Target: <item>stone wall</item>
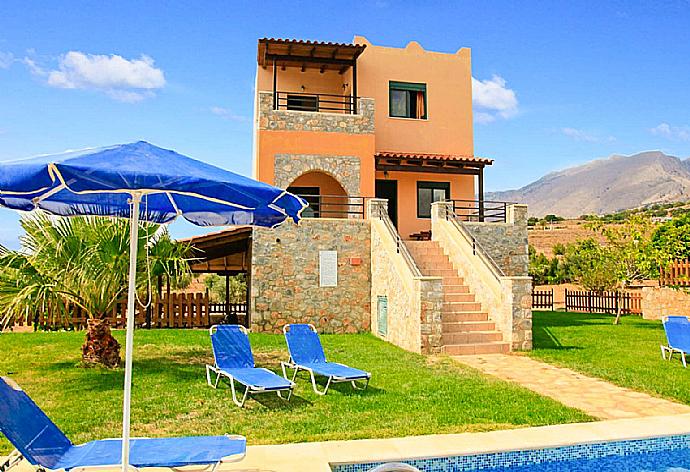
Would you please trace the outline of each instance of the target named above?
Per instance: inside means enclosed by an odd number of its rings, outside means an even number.
[[[477,299],[488,312],[490,318],[502,333],[505,341],[509,342],[512,350],[532,350],[531,278],[526,275],[527,267],[522,269],[518,262],[511,262],[510,258],[504,261],[503,270],[519,271],[524,270],[523,275],[502,275],[493,269],[488,261],[482,257],[481,250],[473,249],[469,236],[465,237],[461,231],[453,222],[446,219],[446,213],[453,203],[437,202],[432,205],[432,239],[440,244]],[[524,232],[526,236],[526,219],[520,218],[521,212],[510,210],[509,220],[503,229],[494,231],[486,228],[489,223],[482,223],[474,227],[481,229],[476,233],[471,231],[471,235],[480,234],[486,239],[486,246],[492,246],[497,252],[501,245],[501,241],[491,242],[489,238],[492,233],[497,239],[510,233],[520,234],[521,230],[516,228],[510,231],[509,225],[524,225]],[[497,263],[501,260],[501,254],[497,253],[494,259]],[[510,240],[504,243],[509,251],[512,246]],[[517,249],[513,248],[514,253],[520,253]],[[515,241],[522,241],[516,237]],[[513,219],[516,214],[518,219]]]
[[[527,276],[529,266],[527,220],[527,205],[510,205],[507,212],[507,223],[466,222],[465,226],[507,276]]]
[[[274,163],[275,185],[280,188],[286,188],[296,179],[307,172],[316,171],[327,173],[338,181],[349,196],[360,196],[360,158],[355,156],[335,156],[312,154],[276,154]]]
[[[372,199],[368,203],[368,213],[371,223],[371,264],[372,276],[371,299],[371,325],[373,334],[409,351],[427,354],[440,353],[442,343],[441,320],[443,300],[442,278],[417,276],[412,272],[400,253],[397,252],[395,241],[383,221],[378,218],[378,206],[388,207],[385,200]],[[379,296],[387,297],[387,334],[379,333],[377,305]]]
[[[339,132],[353,134],[374,134],[374,100],[370,98],[359,98],[357,114],[314,112],[290,110],[273,110],[273,92],[261,91],[259,97],[258,130],[281,130],[304,131]]]
[[[642,315],[644,319],[653,320],[659,320],[663,317],[676,315],[683,316],[690,316],[690,294],[686,290],[667,287],[644,287],[642,290]]]
[[[322,333],[351,333],[369,331],[371,315],[370,297],[371,289],[370,228],[368,220],[342,219],[303,219],[298,226],[288,222],[274,229],[254,228],[252,240],[251,293],[251,323],[253,331],[279,333],[286,323],[312,323]],[[338,252],[338,287],[319,287],[319,252],[323,250],[334,250]]]

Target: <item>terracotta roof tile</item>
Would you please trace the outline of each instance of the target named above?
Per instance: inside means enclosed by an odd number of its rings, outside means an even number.
[[[380,151],[375,154],[376,157],[383,158],[408,159],[435,160],[451,161],[456,161],[489,165],[493,164],[493,159],[484,158],[475,156],[454,155],[448,154],[420,153],[409,153],[385,151]]]

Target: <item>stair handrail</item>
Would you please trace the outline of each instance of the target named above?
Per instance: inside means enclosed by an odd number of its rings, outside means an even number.
[[[494,276],[499,282],[501,278],[506,276],[504,272],[501,268],[490,255],[488,251],[483,247],[466,226],[464,222],[455,214],[454,209],[450,207],[446,207],[446,220],[450,221],[458,230],[458,231],[472,247],[473,254],[479,257],[487,265]]]
[[[409,251],[392,222],[387,212],[382,205],[377,207],[378,218],[383,222],[384,226],[396,243],[396,252],[402,256],[408,267],[411,271],[414,277],[422,277],[422,273],[416,264]]]

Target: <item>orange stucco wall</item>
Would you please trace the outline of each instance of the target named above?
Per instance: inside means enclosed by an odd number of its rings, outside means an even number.
[[[374,196],[374,136],[364,134],[356,135],[352,134],[302,131],[277,131],[262,130],[257,135],[257,162],[255,179],[271,184],[274,184],[274,155],[279,154],[319,154],[339,156],[359,156],[361,169],[359,196]]]
[[[417,181],[450,182],[450,199],[474,199],[474,181],[475,177],[467,175],[427,173],[399,172],[389,172],[385,178],[383,172],[377,170],[375,179],[390,180],[396,180],[398,192],[398,231],[403,239],[407,239],[410,234],[431,229],[431,218],[417,218]]]
[[[425,51],[417,42],[411,42],[404,48],[392,48],[373,45],[365,38],[356,36],[353,43],[368,45],[358,60],[358,95],[375,99],[376,151],[420,152],[427,153],[473,155],[473,130],[470,50],[464,47],[454,54]],[[427,88],[427,120],[389,117],[389,81],[425,83]]]
[[[452,54],[426,51],[416,42],[411,42],[404,48],[391,48],[372,45],[365,37],[355,37],[354,42],[367,45],[358,62],[358,96],[375,99],[375,134],[353,134],[333,132],[258,130],[255,136],[255,178],[268,183],[274,183],[274,155],[279,154],[315,154],[359,157],[361,168],[359,196],[375,196],[375,178],[383,179],[383,173],[374,171],[374,151],[393,151],[415,153],[473,155],[473,135],[470,49],[463,48]],[[391,172],[385,178],[398,180],[398,225],[400,234],[407,238],[411,233],[430,229],[430,220],[417,218],[416,181],[446,181],[451,183],[451,199],[473,199],[475,195],[474,177],[454,174]],[[279,91],[289,91],[348,95],[352,84],[351,70],[341,75],[334,71],[326,71],[322,74],[318,70],[290,67],[277,72],[277,87]],[[427,120],[389,118],[389,81],[426,83],[427,89]],[[273,87],[273,72],[271,66],[265,69],[258,67],[256,82],[257,91],[270,91]]]

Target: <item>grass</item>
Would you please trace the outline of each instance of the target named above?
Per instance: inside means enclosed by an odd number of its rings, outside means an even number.
[[[553,364],[570,368],[579,372],[604,379],[621,386],[690,404],[690,370],[683,368],[677,356],[670,362],[662,360],[659,347],[665,340],[664,331],[660,321],[646,321],[637,316],[623,316],[620,325],[613,325],[613,317],[609,315],[556,312],[533,312],[534,350],[529,354],[535,358]]]
[[[245,435],[252,444],[367,438],[396,437],[409,435],[478,431],[591,420],[585,414],[512,384],[488,378],[445,357],[425,357],[404,351],[369,335],[327,335],[322,337],[329,358],[371,371],[374,376],[367,392],[354,392],[347,383],[334,386],[326,397],[315,396],[306,378],[300,378],[291,402],[287,403],[270,394],[253,397],[242,410],[232,403],[228,386],[214,390],[205,384],[204,365],[212,361],[208,332],[199,330],[139,330],[135,335],[132,429],[134,436],[160,436],[234,433]],[[13,377],[72,440],[77,442],[120,436],[123,369],[82,368],[79,364],[83,333],[77,332],[3,333],[0,337],[0,374]],[[257,364],[277,371],[286,351],[282,335],[251,334]],[[9,450],[9,443],[0,442],[0,452]],[[116,335],[121,342],[124,334],[118,331]]]

